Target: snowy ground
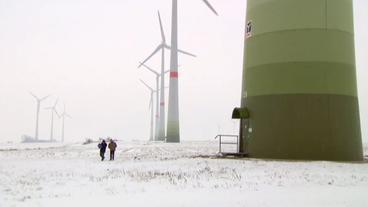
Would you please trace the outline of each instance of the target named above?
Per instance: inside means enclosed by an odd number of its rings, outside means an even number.
[[[216,159],[211,156],[217,154],[217,142],[187,142],[180,144],[147,143],[139,142],[118,142],[119,148],[114,162],[107,161],[103,162],[99,161],[99,154],[95,143],[89,145],[73,144],[69,145],[53,144],[9,144],[0,146],[0,207],[17,206],[100,206],[112,204],[119,206],[182,207],[225,207],[268,206],[272,207],[305,206],[332,206],[364,207],[368,206],[368,163],[305,162],[272,161],[249,159]]]

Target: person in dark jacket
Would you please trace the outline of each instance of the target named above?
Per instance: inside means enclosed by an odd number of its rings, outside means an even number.
[[[102,141],[98,146],[100,150],[101,161],[103,161],[105,158],[105,154],[107,146],[106,142],[104,141],[106,140],[102,140]]]
[[[116,148],[117,148],[117,144],[111,139],[109,144],[108,146],[110,150],[110,161],[113,160],[114,160],[114,156]]]

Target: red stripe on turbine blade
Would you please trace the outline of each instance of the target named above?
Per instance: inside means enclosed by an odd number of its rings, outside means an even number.
[[[161,102],[160,104],[161,106],[165,106],[165,102]]]
[[[170,78],[178,78],[178,72],[176,71],[172,71],[174,72],[170,72]]]

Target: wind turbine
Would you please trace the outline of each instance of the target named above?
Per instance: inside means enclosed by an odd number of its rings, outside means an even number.
[[[40,108],[41,102],[45,100],[45,99],[49,97],[49,95],[42,98],[39,98],[31,92],[29,92],[36,100],[37,104],[36,111],[36,122],[35,137],[36,142],[38,139],[39,122],[39,118]]]
[[[169,87],[170,87],[169,93],[168,112],[167,138],[167,142],[171,142],[178,143],[180,142],[180,131],[179,118],[179,114],[178,79],[178,31],[178,0],[172,0],[172,25],[171,42],[170,77]],[[214,14],[218,15],[215,10],[207,0],[202,0],[209,8]]]
[[[159,98],[159,93],[156,93],[156,120],[155,135],[159,141],[164,141],[165,139],[165,115],[164,108],[162,111],[161,107],[165,107],[164,102],[165,97],[163,97]],[[157,72],[153,69],[144,64],[142,64],[143,67],[152,73],[156,76],[156,91],[160,91],[160,94],[163,95],[164,95],[164,90],[160,90],[159,81],[161,76],[161,87],[161,89],[163,85],[164,87],[164,83],[162,83],[162,80],[164,80],[164,75],[169,72],[169,70],[165,71],[164,71],[163,75]],[[160,112],[159,111],[159,106],[160,108]]]
[[[165,70],[165,49],[167,49],[171,50],[171,46],[167,45],[165,35],[161,18],[160,13],[158,10],[158,16],[161,35],[161,42],[150,56],[147,57],[144,61],[140,63],[139,68],[142,66],[149,60],[158,52],[161,50],[161,88],[165,88],[165,78],[164,74],[166,73]],[[164,140],[166,136],[165,135],[166,114],[165,109],[165,90],[161,90],[160,93],[160,113],[159,111],[160,117],[160,121],[158,125],[159,126],[158,133],[158,137],[160,140]],[[188,52],[186,52],[182,50],[177,50],[177,52],[188,55],[193,57],[197,57],[196,56]]]
[[[62,128],[61,141],[64,142],[64,137],[65,127],[64,129],[65,123],[65,118],[71,118],[71,117],[70,115],[66,113],[66,106],[64,103],[64,108],[63,112],[60,116],[62,120]]]
[[[58,102],[58,99],[57,99],[54,105],[50,107],[44,108],[51,111],[51,124],[50,137],[50,141],[51,141],[55,140],[53,138],[53,130],[54,126],[53,128],[54,118],[54,113],[59,117],[60,117],[57,111],[56,110],[56,106]]]
[[[162,66],[164,66],[165,54],[165,49],[171,50],[172,48],[171,46],[166,43],[166,39],[164,31],[160,14],[159,10],[158,12],[159,24],[160,25],[161,37],[162,38],[161,42],[151,54],[142,62],[140,64],[138,67],[139,68],[155,55],[155,54],[161,50],[162,52]],[[196,57],[197,56],[193,54],[179,49],[177,49],[177,52],[180,53],[194,57]]]
[[[151,115],[150,132],[150,141],[157,141],[157,137],[155,136],[154,138],[154,110],[153,101],[154,93],[157,92],[142,80],[140,80],[147,88],[151,93],[150,94],[150,101],[149,108],[151,111]],[[156,124],[157,126],[157,123]]]
[[[160,100],[159,97],[159,93],[157,93],[157,92],[159,89],[159,81],[161,74],[157,72],[144,64],[142,65],[149,71],[153,73],[156,77],[156,108],[155,123],[155,139],[160,140],[161,140],[161,137],[159,135],[160,122],[160,118],[161,114],[159,114],[159,104]],[[147,86],[145,83],[144,84]]]

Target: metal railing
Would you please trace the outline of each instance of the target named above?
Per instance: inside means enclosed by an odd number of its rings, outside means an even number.
[[[228,152],[222,152],[222,145],[236,145],[236,153],[239,153],[239,136],[237,135],[217,135],[214,139],[220,138],[219,139],[219,153],[230,153]],[[236,141],[234,142],[227,141],[223,141],[223,137],[232,138],[236,138]]]

